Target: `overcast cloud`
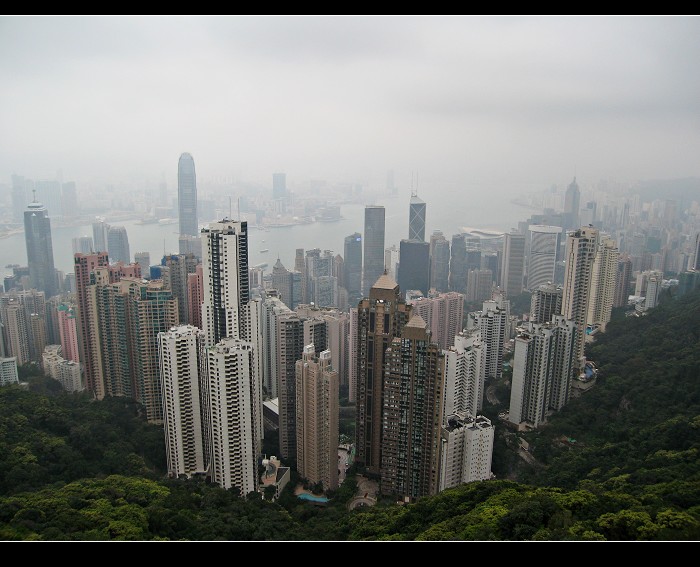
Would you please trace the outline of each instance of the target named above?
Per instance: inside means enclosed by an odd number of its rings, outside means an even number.
[[[627,180],[700,176],[700,18],[680,17],[0,17],[0,182],[8,183],[12,172],[35,179],[52,179],[60,168],[65,180],[159,178],[174,182],[180,153],[192,153],[200,179],[227,177],[270,184],[272,171],[285,171],[290,182],[314,178],[383,183],[388,169],[395,169],[400,183],[416,170],[424,179],[497,183],[507,187],[543,187],[568,182],[574,174],[591,182],[604,178]]]

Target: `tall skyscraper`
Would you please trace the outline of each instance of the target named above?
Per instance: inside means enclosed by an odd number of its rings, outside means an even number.
[[[615,240],[603,237],[600,241],[593,265],[590,298],[586,325],[597,326],[604,333],[607,324],[610,320],[615,294],[619,252]]]
[[[413,314],[401,331],[401,337],[392,338],[386,353],[386,363],[384,376],[381,453],[381,493],[416,498],[437,493],[439,489],[440,435],[443,417],[444,355],[438,345],[430,341],[430,333],[425,322],[418,314]]]
[[[141,267],[142,271],[142,275],[148,273],[150,269],[150,252],[136,252],[134,255],[134,263],[138,263]]]
[[[546,421],[548,414],[558,411],[569,402],[571,382],[574,377],[575,357],[575,336],[577,332],[575,323],[556,314],[549,323],[528,323],[524,331],[516,337],[513,364],[513,370],[509,416],[509,421],[517,425],[524,422],[535,428]]]
[[[94,253],[104,252],[108,252],[108,233],[110,225],[105,222],[103,218],[99,217],[92,223],[93,237]]]
[[[395,244],[391,244],[393,245],[385,250],[384,260],[385,269],[390,277],[395,280],[398,276],[398,268],[400,256],[399,251]]]
[[[178,199],[179,221],[179,231],[180,235],[198,236],[199,232],[198,227],[197,204],[197,192],[195,166],[193,158],[189,153],[182,153],[179,159],[178,166]]]
[[[384,272],[385,228],[385,208],[382,206],[365,206],[364,234],[364,248],[363,285],[363,295],[367,294],[371,288]]]
[[[562,302],[563,290],[561,286],[549,282],[539,286],[532,292],[531,301],[530,322],[535,323],[546,323],[551,321],[555,315],[561,315],[562,311]]]
[[[356,305],[362,297],[362,235],[356,232],[344,238],[344,266],[345,274],[344,281],[348,294],[348,300],[351,305]]]
[[[486,359],[487,349],[481,338],[480,330],[475,329],[467,332],[460,332],[454,339],[454,345],[444,350],[445,364],[444,412],[446,416],[458,412],[466,412],[471,415],[477,415],[482,408],[486,373]]]
[[[285,268],[280,259],[278,258],[272,270],[272,287],[278,291],[280,299],[290,308],[294,308],[296,306],[290,305],[293,300],[292,281],[291,272]]]
[[[296,422],[297,470],[302,477],[315,484],[320,482],[325,490],[334,490],[338,488],[339,384],[338,373],[333,368],[331,362],[331,353],[328,349],[316,356],[314,345],[306,345],[303,351],[302,358],[295,363],[296,385]]]
[[[58,316],[60,340],[63,356],[66,360],[70,360],[76,362],[80,362],[79,352],[78,329],[76,315],[76,309],[74,305],[60,304],[57,309]]]
[[[190,325],[183,325],[171,328],[158,334],[158,347],[163,404],[163,421],[166,440],[166,452],[169,477],[177,478],[185,474],[188,478],[196,474],[205,474],[208,462],[204,446],[205,416],[202,411],[201,399],[202,395],[199,370],[200,366],[200,355],[204,347],[204,332]]]
[[[527,284],[526,288],[531,291],[537,288],[539,285],[554,281],[555,268],[557,256],[557,252],[559,248],[559,236],[562,231],[561,227],[542,225],[529,225],[530,237],[530,242],[527,266]]]
[[[584,354],[586,327],[591,288],[593,279],[593,266],[598,246],[599,234],[597,229],[587,227],[570,232],[567,236],[565,266],[565,280],[563,288],[562,309],[562,314],[566,319],[575,321],[577,331],[575,338],[575,363],[579,371],[583,369],[585,363]]]
[[[452,236],[449,272],[449,287],[450,291],[455,291],[464,294],[466,293],[467,276],[466,255],[466,242],[464,233],[459,233]]]
[[[409,212],[409,232],[408,239],[411,240],[425,241],[426,208],[426,203],[416,195],[418,193],[412,193],[410,201]]]
[[[398,272],[398,283],[401,289],[405,291],[412,290],[420,290],[423,294],[427,295],[430,287],[430,264],[429,243],[423,241],[402,239],[400,242],[400,258]]]
[[[212,481],[226,489],[237,487],[243,496],[257,490],[257,458],[260,451],[256,429],[256,405],[261,404],[254,386],[256,381],[253,348],[250,342],[231,337],[224,337],[215,346],[206,346],[206,410],[209,420],[209,438],[210,454],[209,467]]]
[[[469,302],[481,302],[491,297],[493,289],[493,272],[489,269],[473,269],[468,271],[467,278],[467,287],[466,300]]]
[[[53,297],[58,291],[57,279],[54,261],[50,220],[47,209],[40,203],[34,200],[24,213],[24,227],[28,266],[31,285],[38,290],[45,292],[47,298]]]
[[[435,230],[431,236],[430,241],[430,288],[442,292],[448,291],[450,251],[449,243],[441,231]]]
[[[446,417],[446,424],[442,429],[442,456],[440,482],[440,491],[457,486],[464,483],[487,480],[492,477],[491,468],[495,428],[489,419],[481,415],[473,416],[464,412],[457,412]]]
[[[202,235],[205,245],[203,263],[203,272],[204,292],[202,318],[203,328],[207,334],[207,345],[216,345],[224,337],[241,338],[247,337],[246,306],[249,300],[248,259],[248,234],[246,221],[232,221],[225,219],[219,222],[210,223],[209,227],[202,230]]]
[[[384,374],[386,350],[393,339],[399,336],[411,313],[411,307],[401,298],[399,285],[385,273],[374,283],[369,292],[369,297],[365,298],[358,304],[357,315],[358,319],[357,324],[358,334],[356,355],[357,363],[357,395],[356,460],[360,466],[375,477],[380,475],[382,438],[382,413],[384,405]]]
[[[131,259],[128,235],[125,226],[110,226],[108,230],[108,240],[107,247],[111,263],[122,262],[129,265]]]
[[[286,173],[273,173],[273,189],[272,193],[273,199],[283,199],[287,196],[286,179]]]
[[[574,176],[572,183],[568,185],[565,195],[564,209],[566,226],[564,228],[573,229],[579,226],[580,191],[575,177]]]
[[[525,251],[525,237],[521,233],[514,232],[504,234],[503,251],[501,262],[501,289],[506,297],[510,298],[519,295],[523,290],[524,261]]]

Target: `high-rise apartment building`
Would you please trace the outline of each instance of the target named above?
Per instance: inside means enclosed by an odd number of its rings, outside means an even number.
[[[196,267],[194,273],[188,273],[187,278],[187,294],[188,316],[186,320],[192,325],[198,328],[202,329],[202,309],[204,293],[203,284],[203,267],[200,262]]]
[[[199,232],[198,227],[197,204],[197,191],[195,165],[193,158],[189,153],[182,153],[178,162],[178,201],[179,223],[179,235],[197,236]]]
[[[495,429],[488,418],[479,415],[475,417],[465,412],[456,412],[446,416],[441,435],[442,447],[441,458],[440,491],[470,482],[487,480],[492,477],[491,468]]]
[[[412,499],[439,492],[440,436],[443,417],[444,357],[438,345],[432,342],[427,325],[418,314],[412,314],[410,320],[401,328],[401,337],[394,337],[390,342],[386,352],[386,364],[384,373],[381,454],[381,493]]]
[[[456,292],[439,293],[432,291],[427,297],[423,296],[409,301],[412,307],[412,312],[419,314],[428,325],[432,334],[431,340],[439,345],[441,349],[446,349],[453,345],[455,337],[464,327],[464,296]]]
[[[296,393],[296,426],[297,468],[300,475],[312,483],[321,483],[325,490],[334,490],[338,488],[339,383],[338,374],[333,368],[331,362],[331,353],[328,349],[316,356],[314,345],[306,345],[303,350],[302,358],[295,363]]]
[[[199,263],[194,254],[171,254],[163,256],[161,263],[161,276],[166,288],[170,290],[173,296],[178,302],[178,308],[179,320],[181,324],[191,323],[189,316],[190,311],[187,282],[189,274],[195,274],[197,266]]]
[[[363,271],[363,295],[366,295],[372,287],[384,272],[385,230],[385,208],[382,206],[365,206],[364,233],[364,249],[363,256],[364,260]]]
[[[65,304],[60,304],[57,308],[59,329],[60,341],[64,359],[80,363],[78,333],[78,329],[76,313],[76,306]]]
[[[577,332],[575,336],[575,362],[580,371],[585,365],[584,352],[586,327],[593,277],[593,266],[599,242],[599,234],[597,229],[590,227],[584,227],[568,233],[567,238],[565,265],[565,279],[563,288],[562,307],[562,315],[568,320],[572,320],[576,323]]]
[[[493,379],[500,379],[502,375],[502,370],[504,347],[508,337],[508,328],[510,316],[510,302],[501,295],[495,293],[493,299],[484,301],[482,310],[468,314],[467,329],[477,328],[480,332],[482,341],[486,346],[487,350],[486,367],[486,377]]]
[[[623,307],[627,305],[628,300],[630,293],[630,287],[632,271],[632,262],[628,255],[619,256],[617,268],[617,274],[615,282],[615,294],[613,302],[613,307]]]
[[[445,416],[458,412],[466,412],[472,415],[476,415],[482,410],[486,372],[486,359],[487,349],[481,339],[480,330],[474,329],[467,332],[460,332],[454,339],[454,345],[444,350],[445,362],[444,412]]]
[[[158,347],[163,405],[163,422],[165,434],[168,475],[176,479],[185,474],[188,478],[194,475],[206,473],[208,461],[204,443],[206,426],[201,400],[203,393],[200,378],[200,355],[204,347],[204,332],[191,325],[180,325],[158,333]]]
[[[411,308],[401,297],[399,285],[385,273],[372,286],[367,297],[358,304],[357,315],[357,328],[358,332],[356,357],[357,361],[357,393],[356,462],[370,474],[379,477],[381,465],[382,427],[382,413],[384,405],[384,374],[386,351],[393,339],[399,336],[411,313]]]
[[[569,229],[573,229],[579,226],[580,191],[575,176],[572,183],[568,185],[565,195],[564,207],[565,219],[566,224],[565,228]]]
[[[562,313],[562,302],[563,290],[561,286],[548,282],[537,287],[532,293],[531,299],[530,322],[535,323],[544,323],[552,321],[553,317]]]
[[[489,269],[473,269],[468,271],[467,278],[467,290],[465,299],[469,302],[477,302],[486,300],[492,296],[493,288],[493,272]]]
[[[24,216],[24,225],[27,259],[31,286],[37,290],[45,292],[47,298],[52,297],[58,293],[58,284],[54,262],[50,219],[46,207],[35,200],[27,206]]]
[[[552,321],[547,323],[528,323],[524,331],[516,337],[513,364],[513,371],[509,415],[508,419],[512,423],[518,425],[523,422],[535,428],[546,421],[548,415],[563,408],[569,400],[572,380],[575,376],[575,336],[578,331],[574,322],[556,314]]]
[[[615,240],[604,237],[599,240],[597,252],[593,264],[590,297],[588,308],[587,325],[593,327],[597,327],[604,333],[607,324],[610,320],[615,296],[619,252]]]

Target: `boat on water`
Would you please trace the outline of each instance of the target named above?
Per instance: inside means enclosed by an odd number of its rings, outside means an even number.
[[[174,224],[178,222],[178,219],[174,218],[164,218],[159,220],[158,219],[158,223],[162,225],[167,225]]]
[[[265,249],[260,250],[260,253],[264,253],[269,252],[269,249],[265,248]]]
[[[159,219],[158,219],[154,217],[147,217],[141,219],[134,224],[143,225],[159,223]]]

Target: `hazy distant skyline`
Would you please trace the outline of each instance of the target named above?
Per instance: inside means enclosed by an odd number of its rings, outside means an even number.
[[[459,17],[289,17],[0,16],[0,183],[8,184],[13,173],[35,179],[53,179],[60,169],[65,180],[110,182],[139,178],[167,181],[174,188],[178,158],[184,151],[193,155],[199,179],[228,178],[272,185],[272,172],[286,171],[289,185],[312,178],[384,183],[388,169],[397,171],[397,184],[405,186],[412,170],[429,183],[467,181],[499,187],[505,197],[510,188],[568,183],[574,175],[591,183],[603,178],[625,181],[700,176],[700,19],[694,16],[622,17]]]

